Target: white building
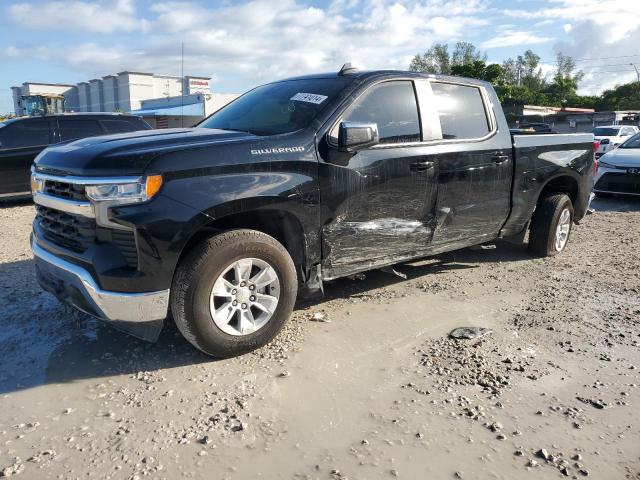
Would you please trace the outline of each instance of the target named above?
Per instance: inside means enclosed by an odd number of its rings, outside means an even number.
[[[238,97],[236,94],[201,93],[199,94],[142,100],[142,109],[132,111],[132,113],[143,117],[145,121],[155,128],[170,128],[189,127],[203,119]]]
[[[15,114],[19,116],[25,114],[22,96],[35,94],[54,95],[63,95],[65,99],[65,110],[76,112],[112,112],[117,111],[129,113],[143,108],[143,102],[150,99],[180,98],[183,94],[189,96],[200,94],[211,94],[209,85],[210,77],[158,75],[151,73],[123,71],[115,75],[108,75],[98,79],[94,79],[74,85],[25,82],[20,87],[12,87]],[[220,98],[224,98],[225,94],[213,94]]]

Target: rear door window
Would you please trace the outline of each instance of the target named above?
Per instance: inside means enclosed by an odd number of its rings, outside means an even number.
[[[9,124],[0,129],[0,148],[17,148],[48,145],[50,142],[50,128],[48,120],[29,120],[25,121],[20,121]]]
[[[475,139],[485,137],[491,130],[480,88],[471,86],[447,83],[431,82],[435,105],[440,120],[443,139]]]
[[[112,134],[130,132],[142,129],[142,125],[135,124],[131,122],[124,120],[112,120],[102,120],[100,121],[106,132]]]
[[[389,81],[373,86],[357,99],[344,115],[340,121],[377,123],[381,144],[387,144],[417,142],[421,141],[421,135],[420,122],[413,82],[409,81]],[[330,135],[337,143],[337,126]]]
[[[59,119],[60,132],[62,141],[66,141],[100,135],[104,133],[96,120],[88,119]]]

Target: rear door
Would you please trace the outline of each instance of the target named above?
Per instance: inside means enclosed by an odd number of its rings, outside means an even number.
[[[0,196],[30,192],[30,168],[36,156],[53,141],[52,123],[50,119],[44,118],[30,118],[9,123],[0,129]]]
[[[106,133],[111,134],[124,133],[142,130],[146,130],[151,128],[144,122],[136,117],[132,117],[128,119],[121,118],[105,119],[99,120]]]
[[[371,268],[376,265],[393,263],[404,257],[411,256],[427,247],[432,237],[436,191],[436,169],[422,149],[421,117],[418,111],[415,82],[409,79],[384,81],[368,86],[356,94],[356,99],[342,112],[338,112],[330,122],[329,130],[319,145],[320,161],[320,184],[323,209],[323,272],[327,278],[342,276],[351,272]],[[353,152],[340,151],[337,147],[337,133],[341,121],[350,122],[372,122],[377,124],[381,144]]]
[[[88,137],[104,135],[104,132],[97,120],[89,118],[73,117],[60,117],[58,119],[58,123],[61,141],[71,141]]]
[[[471,241],[475,243],[482,240],[495,238],[508,215],[510,207],[513,161],[511,138],[508,132],[499,132],[496,117],[489,92],[483,87],[473,83],[431,80],[432,106],[439,121],[442,139],[434,151],[434,159],[438,167],[438,192],[436,208],[437,224],[433,240],[434,244]]]

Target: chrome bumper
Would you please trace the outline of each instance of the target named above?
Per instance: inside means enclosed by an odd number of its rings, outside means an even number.
[[[31,245],[35,258],[38,281],[42,288],[52,293],[60,300],[82,311],[100,319],[113,323],[115,327],[144,339],[154,341],[158,336],[168,312],[169,290],[139,293],[126,293],[101,290],[88,271],[77,265],[58,257],[43,249],[32,238]]]

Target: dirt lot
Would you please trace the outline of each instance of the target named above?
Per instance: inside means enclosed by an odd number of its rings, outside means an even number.
[[[365,280],[342,280],[326,285],[327,298],[322,302],[299,306],[288,327],[271,346],[240,358],[215,362],[192,349],[172,328],[166,328],[157,344],[143,343],[63,306],[36,286],[28,240],[33,208],[28,205],[0,208],[0,319],[0,475],[36,478],[372,479],[376,478],[439,479],[526,479],[555,478],[640,479],[640,201],[609,200],[596,202],[596,213],[575,229],[568,250],[554,259],[533,259],[523,247],[499,243],[495,248],[469,249],[398,267],[407,280],[379,271],[368,273]],[[447,333],[459,325],[493,328],[493,333],[478,340],[448,340]]]

